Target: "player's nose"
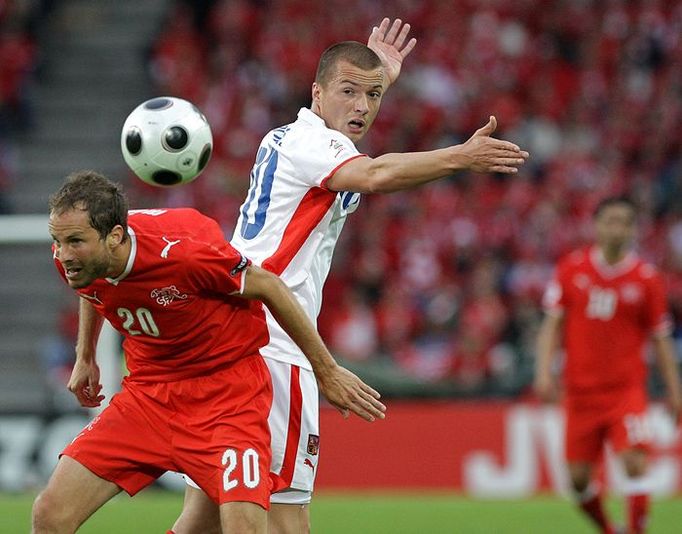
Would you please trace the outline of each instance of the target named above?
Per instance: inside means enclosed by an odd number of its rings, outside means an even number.
[[[368,96],[363,94],[359,94],[355,102],[355,112],[363,114],[367,114],[369,110],[369,103]]]
[[[74,254],[70,247],[66,246],[67,245],[63,245],[55,249],[55,257],[62,263],[66,263],[73,260],[75,255]]]

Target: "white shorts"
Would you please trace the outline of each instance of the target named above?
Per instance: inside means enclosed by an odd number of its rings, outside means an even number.
[[[275,493],[271,494],[271,504],[296,504],[301,505],[310,503],[319,456],[319,395],[314,373],[310,370],[265,357],[264,359],[270,371],[273,387],[273,400],[269,420],[271,435],[272,459],[271,469],[276,483]],[[185,476],[186,483],[194,488],[198,487],[192,480]]]

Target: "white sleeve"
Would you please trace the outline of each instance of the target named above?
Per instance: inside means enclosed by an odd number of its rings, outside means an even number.
[[[302,138],[297,140],[291,152],[291,162],[295,170],[295,177],[309,187],[321,187],[334,174],[335,170],[348,161],[363,155],[359,153],[352,141],[342,134],[336,131],[328,129],[314,129],[306,132]]]

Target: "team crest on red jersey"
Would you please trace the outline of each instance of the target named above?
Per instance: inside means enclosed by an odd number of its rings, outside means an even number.
[[[307,453],[313,456],[318,455],[319,451],[319,436],[317,435],[309,434],[308,436]]]
[[[187,294],[181,294],[179,290],[173,285],[158,289],[154,289],[150,294],[151,297],[155,299],[157,303],[166,306],[172,303],[176,299],[184,300],[188,298]]]
[[[573,282],[575,286],[583,290],[584,290],[590,285],[591,281],[590,277],[584,273],[577,273],[574,277]]]
[[[637,302],[641,299],[643,295],[643,291],[639,284],[633,283],[629,283],[624,285],[621,289],[621,297],[624,302],[633,303]]]

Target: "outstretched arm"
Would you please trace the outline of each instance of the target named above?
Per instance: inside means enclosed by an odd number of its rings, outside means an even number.
[[[103,319],[96,311],[91,304],[84,299],[80,297],[79,312],[79,328],[76,349],[76,360],[67,387],[77,398],[82,407],[98,407],[104,398],[100,393],[102,386],[100,382],[100,372],[96,360],[96,346],[103,323]]]
[[[384,418],[385,406],[379,401],[380,395],[351,372],[338,365],[328,350],[311,322],[289,288],[275,275],[252,264],[246,270],[242,297],[261,300],[295,343],[299,346],[310,362],[323,395],[346,417],[350,411],[368,421],[373,421],[377,418]]]
[[[529,156],[528,152],[521,150],[516,144],[491,137],[497,126],[496,118],[492,115],[487,124],[478,130],[465,143],[431,151],[385,154],[376,158],[365,157],[356,158],[341,166],[326,183],[327,188],[336,191],[351,191],[365,193],[387,193],[416,187],[435,180],[449,176],[458,171],[467,170],[479,173],[493,172],[510,174],[518,172],[518,167],[524,163]]]
[[[400,73],[403,61],[415,47],[417,40],[412,38],[404,44],[411,27],[407,23],[403,25],[401,19],[395,19],[391,25],[390,18],[384,18],[378,27],[374,27],[368,39],[367,46],[377,54],[381,60],[384,67],[385,76],[384,83],[384,92],[397,79]]]

